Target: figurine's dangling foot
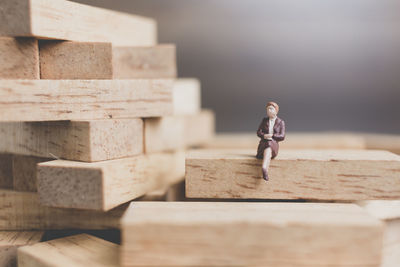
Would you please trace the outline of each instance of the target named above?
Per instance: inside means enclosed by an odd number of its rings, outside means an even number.
[[[269,180],[268,173],[267,169],[266,168],[262,168],[263,178],[266,182],[267,181]]]

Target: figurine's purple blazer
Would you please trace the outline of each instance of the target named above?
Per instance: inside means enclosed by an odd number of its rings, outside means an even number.
[[[274,158],[278,155],[279,146],[278,142],[283,141],[285,137],[285,124],[283,120],[278,117],[276,118],[275,123],[273,130],[273,135],[272,140],[267,140],[263,138],[264,134],[268,134],[269,130],[269,119],[268,117],[264,117],[259,127],[257,132],[257,136],[261,138],[261,139],[258,146],[257,153],[256,157],[259,159],[263,159],[264,154],[264,150],[269,147],[271,147],[272,154],[272,158]]]

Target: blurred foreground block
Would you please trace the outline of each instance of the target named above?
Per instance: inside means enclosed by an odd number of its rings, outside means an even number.
[[[384,221],[385,223],[385,231],[383,241],[383,254],[381,267],[398,267],[400,263],[400,200],[375,200],[371,201],[366,201],[359,203],[368,213],[375,217]]]
[[[327,200],[356,200],[379,199],[400,199],[400,156],[386,151],[372,150],[281,150],[276,158],[271,161],[269,172],[270,181],[266,182],[262,178],[261,166],[262,161],[255,158],[255,150],[194,150],[186,155],[186,197],[198,198],[273,199],[304,199]]]
[[[18,249],[18,266],[23,267],[28,267],[32,266],[39,267],[69,267],[73,266],[77,267],[100,266],[108,267],[115,266],[115,267],[119,266],[119,246],[115,244],[87,234],[80,234],[78,235],[70,236],[36,244],[35,245],[22,247]]]
[[[290,266],[379,266],[381,258],[383,223],[369,215],[361,208],[353,204],[272,203],[174,202],[132,202],[122,220],[122,241],[121,266],[269,266],[273,267]]]
[[[8,231],[0,231],[0,266],[5,267],[12,267],[17,266],[17,251],[18,247],[28,245],[32,245],[40,241],[44,233],[45,232],[39,231],[26,231],[22,232]]]
[[[62,229],[118,229],[120,224],[120,219],[126,209],[127,205],[122,205],[107,212],[72,209],[52,208],[43,206],[39,204],[39,198],[38,193],[32,192],[21,192],[10,190],[0,189],[0,230],[39,230]]]

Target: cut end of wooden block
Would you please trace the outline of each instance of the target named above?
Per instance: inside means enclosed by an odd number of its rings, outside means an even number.
[[[18,38],[0,37],[0,79],[40,79],[39,68],[39,54],[38,43],[36,39],[30,38]]]
[[[87,234],[80,234],[78,235],[70,236],[36,244],[29,246],[25,246],[18,249],[18,266],[26,267],[34,265],[35,266],[75,266],[79,267],[94,266],[119,266],[118,261],[119,263],[119,246],[110,242],[104,240]]]
[[[270,181],[263,181],[261,168],[262,160],[255,157],[256,150],[205,150],[188,151],[186,158],[186,196],[193,198],[261,199],[304,199],[349,201],[354,200],[395,199],[400,198],[400,177],[397,173],[400,169],[400,156],[386,151],[372,150],[281,150],[276,158],[271,161],[268,172]]]

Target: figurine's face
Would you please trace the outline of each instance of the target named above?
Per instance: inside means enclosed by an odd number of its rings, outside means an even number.
[[[266,108],[267,114],[268,117],[270,118],[274,118],[277,114],[276,110],[274,106],[271,105]]]

